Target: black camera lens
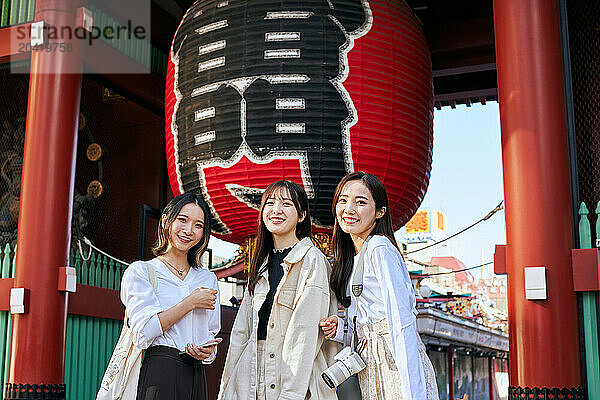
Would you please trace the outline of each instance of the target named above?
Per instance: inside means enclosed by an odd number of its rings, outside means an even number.
[[[322,377],[326,384],[331,388],[335,388],[335,384],[334,383],[331,379],[326,373],[322,373]]]

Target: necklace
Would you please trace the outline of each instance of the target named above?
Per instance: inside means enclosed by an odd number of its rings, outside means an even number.
[[[163,261],[170,267],[177,272],[177,274],[181,277],[183,277],[183,273],[185,272],[185,268],[181,270],[178,269],[174,266],[168,261],[163,257],[160,257],[161,261]]]

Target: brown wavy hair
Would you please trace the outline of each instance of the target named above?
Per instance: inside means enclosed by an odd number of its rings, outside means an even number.
[[[330,280],[330,287],[335,294],[339,302],[345,307],[349,307],[351,299],[346,294],[347,285],[353,268],[354,258],[356,251],[350,235],[341,229],[337,220],[336,208],[339,198],[346,183],[357,180],[361,181],[367,188],[370,192],[375,202],[376,211],[384,207],[386,210],[384,215],[376,220],[375,226],[369,235],[379,235],[386,236],[397,249],[398,247],[394,235],[389,206],[388,196],[385,187],[379,178],[374,175],[360,171],[348,174],[340,181],[336,188],[333,200],[332,211],[334,218],[334,224],[332,242],[333,258],[332,272]]]
[[[296,224],[296,237],[300,240],[311,235],[311,222],[307,195],[303,188],[296,183],[285,180],[279,180],[269,185],[266,189],[262,196],[260,210],[258,220],[258,230],[256,238],[256,246],[251,259],[248,277],[248,291],[252,296],[254,293],[254,289],[263,270],[259,270],[264,261],[268,258],[274,247],[273,238],[263,221],[263,213],[266,202],[275,192],[283,190],[288,193],[300,218],[304,214],[304,220]]]
[[[203,235],[200,241],[188,251],[187,258],[189,265],[195,268],[201,266],[201,256],[208,246],[210,237],[212,220],[210,209],[202,197],[194,193],[184,193],[173,198],[167,205],[163,211],[159,220],[157,231],[157,239],[151,250],[156,257],[165,254],[168,248],[170,242],[169,231],[172,224],[184,206],[191,203],[198,205],[202,210],[204,214],[204,220]],[[167,217],[163,227],[162,220],[163,215]]]

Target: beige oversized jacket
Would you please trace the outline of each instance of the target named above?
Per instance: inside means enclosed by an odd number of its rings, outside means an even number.
[[[322,400],[337,399],[335,391],[326,386],[320,375],[332,362],[338,348],[334,341],[325,341],[318,323],[320,319],[337,313],[337,302],[329,287],[330,264],[322,253],[313,244],[310,238],[304,238],[291,250],[282,263],[284,274],[275,294],[269,322],[264,354],[266,365],[265,380],[266,400],[293,400],[316,399]],[[258,313],[269,290],[268,276],[266,271],[257,283],[253,297],[246,292],[232,329],[228,353],[221,382],[218,400],[256,400],[257,382],[257,341]]]

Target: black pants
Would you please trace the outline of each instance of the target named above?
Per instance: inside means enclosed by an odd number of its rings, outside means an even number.
[[[179,349],[163,346],[154,346],[146,350],[140,373],[137,395],[137,400],[206,400],[206,384],[202,361],[195,360],[187,355],[179,355]]]

